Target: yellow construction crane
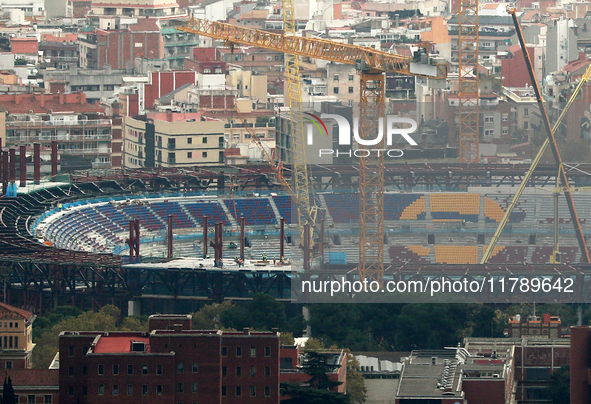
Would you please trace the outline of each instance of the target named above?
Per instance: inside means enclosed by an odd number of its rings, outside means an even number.
[[[478,69],[479,63],[479,19],[478,14],[479,4],[478,0],[460,0],[460,8],[458,16],[459,86],[458,94],[459,102],[459,163],[479,163],[479,136],[480,132],[479,125],[479,73]]]
[[[434,79],[446,79],[448,64],[443,59],[430,57],[424,49],[413,57],[402,56],[370,48],[340,43],[323,39],[300,37],[290,34],[284,35],[222,23],[195,19],[185,26],[176,29],[221,40],[230,43],[265,48],[291,55],[307,57],[352,65],[360,72],[360,104],[359,119],[361,123],[359,130],[361,139],[374,139],[378,132],[379,119],[384,116],[385,89],[385,71]],[[384,268],[384,153],[371,151],[385,148],[385,136],[383,141],[368,148],[370,157],[360,158],[359,193],[360,215],[360,256],[358,269],[360,278],[383,282]],[[294,176],[297,165],[301,174],[295,179],[296,194],[309,202],[308,184],[305,159],[297,162],[294,155]],[[299,146],[294,138],[294,154],[304,151],[306,146],[303,140]],[[290,77],[295,72],[287,71],[287,85],[286,94],[291,94]],[[292,120],[291,124],[303,125],[303,118],[296,121]],[[299,81],[296,88],[301,93]],[[301,228],[302,220],[300,224],[300,234],[304,234]]]

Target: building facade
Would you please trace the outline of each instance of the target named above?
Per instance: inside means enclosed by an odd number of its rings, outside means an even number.
[[[127,332],[61,332],[60,337],[60,403],[84,404],[97,403],[181,403],[279,403],[279,334],[275,332],[257,332],[246,330],[239,332],[205,331],[191,330],[190,322],[180,316],[156,315],[150,317],[149,333]]]
[[[225,125],[223,121],[202,121],[199,113],[186,114],[182,113],[164,112],[166,113],[149,113],[143,116],[125,117],[124,142],[124,164],[126,168],[157,167],[181,167],[214,166],[223,165],[224,161],[225,137],[224,138]]]

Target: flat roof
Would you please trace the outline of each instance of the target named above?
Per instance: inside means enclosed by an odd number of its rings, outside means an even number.
[[[93,350],[94,353],[122,353],[131,352],[131,342],[144,342],[147,348],[149,345],[149,338],[133,336],[116,336],[112,337],[108,336],[101,336]],[[148,352],[148,349],[145,350]]]

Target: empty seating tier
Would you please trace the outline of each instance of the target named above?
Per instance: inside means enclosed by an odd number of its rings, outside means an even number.
[[[421,196],[414,201],[401,212],[400,219],[403,220],[424,220],[426,216],[426,210],[425,197]]]
[[[480,206],[480,195],[476,194],[468,194],[456,193],[454,194],[430,194],[430,201],[431,212],[434,222],[460,222],[464,221],[471,222],[478,222]]]
[[[333,219],[334,223],[355,223],[359,222],[359,198],[358,194],[350,193],[344,193],[342,194],[328,194],[324,195],[329,212]]]
[[[264,198],[250,198],[246,199],[223,200],[231,214],[235,215],[236,220],[238,220],[242,217],[246,218],[246,225],[257,225],[276,224],[277,220],[274,212],[268,199]]]
[[[435,245],[435,254],[437,263],[458,264],[474,264],[478,263],[478,246],[439,246]]]

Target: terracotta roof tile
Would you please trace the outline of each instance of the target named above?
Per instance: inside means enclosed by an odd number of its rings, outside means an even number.
[[[0,318],[4,318],[3,317],[7,312],[16,314],[28,320],[31,316],[32,318],[33,313],[4,303],[0,303]]]

